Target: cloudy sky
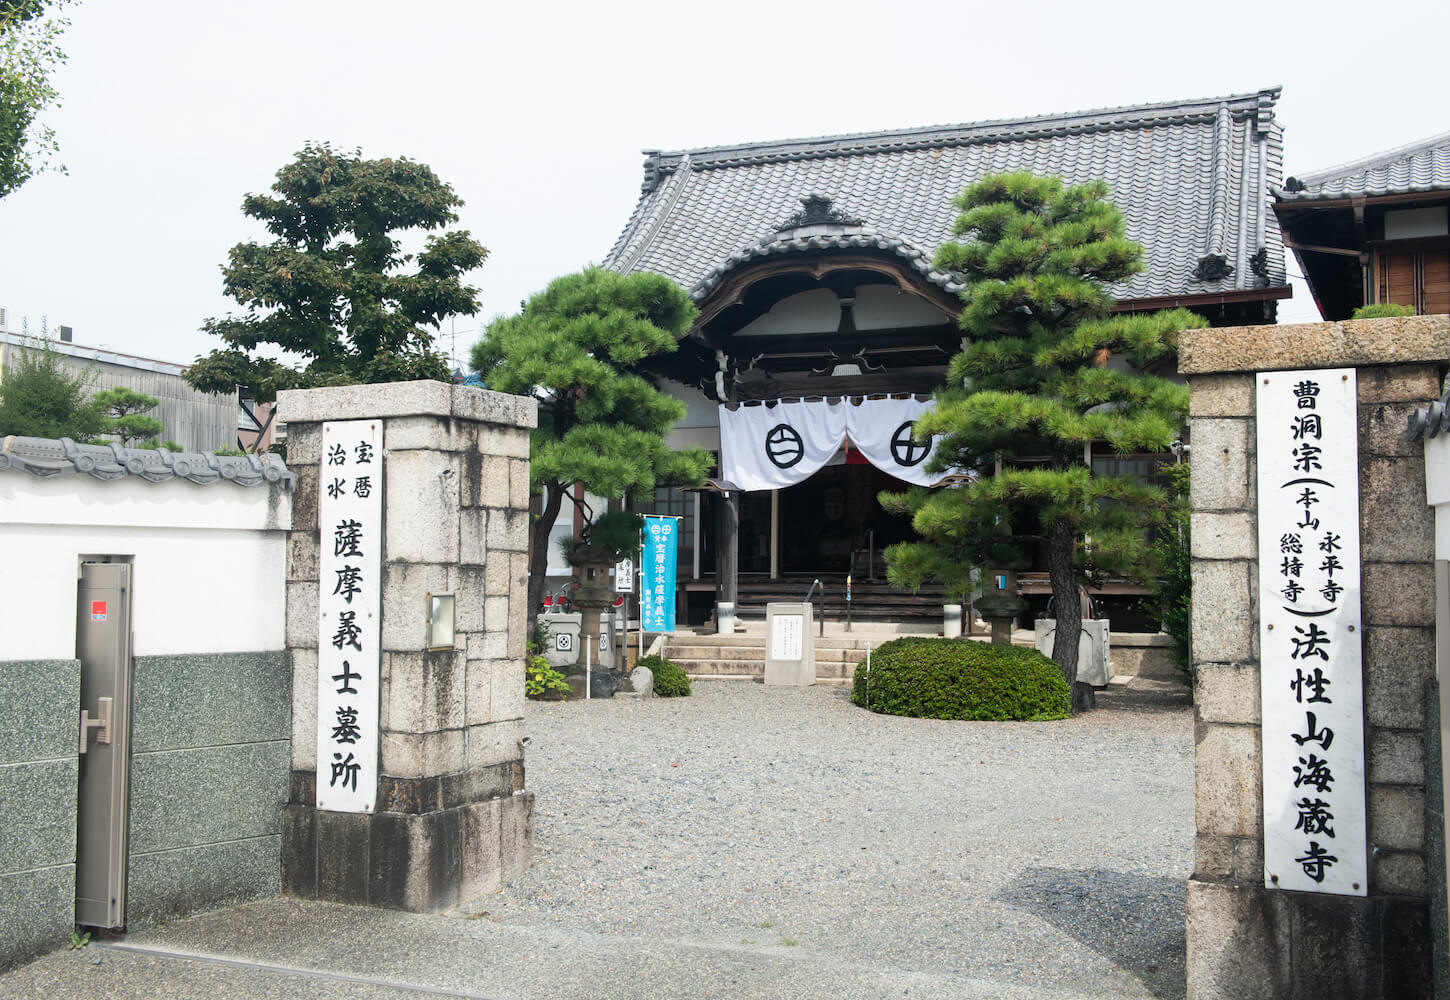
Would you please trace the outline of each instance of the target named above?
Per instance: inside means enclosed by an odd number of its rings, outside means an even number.
[[[233,306],[222,294],[219,267],[232,244],[264,234],[239,212],[243,194],[266,190],[276,171],[309,139],[428,163],[465,200],[461,221],[492,253],[472,280],[482,290],[483,313],[443,330],[442,347],[464,359],[481,326],[557,276],[604,257],[633,209],[642,175],[641,151],[982,120],[1282,88],[1287,174],[1311,172],[1447,130],[1443,47],[1450,5],[1413,0],[1415,31],[1370,32],[1364,3],[1048,3],[795,3],[790,0],[734,0],[730,3],[523,3],[348,0],[253,0],[241,5],[172,0],[86,0],[69,8],[68,63],[54,78],[64,103],[49,114],[68,173],[43,175],[0,202],[0,298],[11,327],[70,324],[78,342],[183,363],[218,345],[198,327]],[[1301,287],[1280,318],[1317,318]]]

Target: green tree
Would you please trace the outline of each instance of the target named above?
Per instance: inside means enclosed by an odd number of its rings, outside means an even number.
[[[38,116],[56,101],[58,94],[50,84],[50,75],[66,60],[56,41],[68,22],[50,14],[64,6],[64,0],[0,0],[0,199],[10,194],[46,165],[56,149],[53,130],[38,124]]]
[[[243,199],[243,213],[262,222],[275,239],[266,245],[250,242],[233,246],[223,270],[225,292],[246,309],[245,315],[207,320],[203,328],[228,346],[196,361],[187,371],[187,382],[200,391],[230,393],[240,384],[259,402],[273,401],[279,388],[451,378],[446,357],[434,350],[431,330],[448,316],[478,313],[477,289],[462,282],[463,276],[483,263],[488,251],[463,230],[436,232],[459,218],[454,210],[463,203],[427,166],[404,158],[362,159],[360,152],[342,153],[325,144],[308,144],[277,173],[271,196],[252,194]],[[264,344],[306,361],[300,368],[254,353]],[[405,253],[403,239],[416,238],[415,230],[427,234],[421,252]]]
[[[710,455],[696,447],[673,453],[665,444],[665,434],[685,413],[684,404],[659,391],[643,371],[642,363],[651,356],[673,351],[697,313],[691,300],[673,281],[655,274],[622,275],[596,267],[557,279],[530,300],[520,314],[495,320],[472,350],[471,364],[491,390],[535,397],[540,402],[539,425],[531,436],[531,492],[542,497],[541,512],[533,522],[528,600],[531,625],[543,601],[550,533],[574,482],[582,483],[594,495],[612,498],[650,495],[657,485],[699,484],[710,470]]]
[[[1122,215],[1107,199],[1108,187],[1100,182],[1068,186],[1058,179],[1015,173],[987,176],[957,196],[956,240],[940,247],[935,266],[963,275],[961,326],[970,340],[949,365],[947,386],[937,392],[935,409],[917,422],[918,435],[946,435],[933,460],[938,472],[950,467],[976,471],[980,478],[961,487],[882,497],[892,507],[910,511],[922,541],[895,546],[887,553],[892,582],[915,587],[928,575],[944,573],[942,554],[977,568],[1027,568],[1032,551],[1045,551],[1058,625],[1052,656],[1073,688],[1073,710],[1091,707],[1091,687],[1076,683],[1080,610],[1077,583],[1104,574],[1137,575],[1149,560],[1144,518],[1166,505],[1163,493],[1130,477],[1093,475],[1083,461],[1086,444],[1119,452],[1163,451],[1178,435],[1187,414],[1188,389],[1151,372],[1159,364],[1171,372],[1178,330],[1207,323],[1184,309],[1148,315],[1113,315],[1109,286],[1140,271],[1142,248],[1125,237]]]
[[[65,437],[84,442],[94,438],[105,430],[104,415],[101,406],[89,397],[91,379],[89,371],[71,371],[51,348],[48,341],[42,339],[40,349],[17,348],[7,353],[5,366],[0,375],[0,436],[13,435],[50,438]]]
[[[118,437],[123,447],[154,447],[163,429],[162,422],[148,413],[160,403],[158,399],[124,387],[119,387],[101,391],[95,394],[93,401],[104,413],[104,432]]]

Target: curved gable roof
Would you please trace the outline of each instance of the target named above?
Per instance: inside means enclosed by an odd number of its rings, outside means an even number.
[[[1373,155],[1363,159],[1290,179],[1290,187],[1274,190],[1280,201],[1308,201],[1450,190],[1450,131],[1430,138]]]
[[[948,238],[957,212],[951,201],[965,186],[988,172],[1022,170],[1059,175],[1073,183],[1103,178],[1126,217],[1128,235],[1145,246],[1147,271],[1114,290],[1119,299],[1144,299],[1252,289],[1286,283],[1277,220],[1269,210],[1270,190],[1281,177],[1282,137],[1273,113],[1278,88],[1243,95],[969,124],[714,147],[676,152],[648,151],[641,197],[629,222],[604,263],[620,272],[653,271],[669,276],[702,300],[722,273],[754,258],[792,250],[782,231],[806,194],[821,193],[863,226],[840,236],[907,258],[920,271]],[[1195,280],[1194,268],[1207,255],[1221,255],[1234,270],[1226,279]],[[1255,271],[1253,257],[1261,248],[1267,251],[1259,273]],[[947,275],[932,279],[949,288]]]

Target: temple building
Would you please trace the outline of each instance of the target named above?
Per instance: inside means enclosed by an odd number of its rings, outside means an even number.
[[[1274,208],[1284,232],[1284,244],[1292,249],[1323,317],[1328,320],[1346,320],[1359,306],[1385,303],[1410,306],[1423,316],[1450,312],[1450,146],[1449,132],[1344,165],[1288,179],[1275,194]]]
[[[604,265],[621,272],[655,271],[687,288],[701,313],[676,353],[653,364],[662,386],[688,406],[670,444],[701,446],[720,457],[716,476],[706,491],[659,490],[646,511],[682,516],[679,608],[694,623],[709,618],[717,601],[731,601],[746,615],[780,594],[798,601],[816,577],[838,598],[848,572],[856,578],[858,615],[864,593],[881,613],[908,613],[909,596],[859,588],[884,578],[882,548],[912,535],[906,520],[883,513],[875,496],[923,479],[926,449],[911,444],[909,429],[961,345],[959,277],[933,268],[934,252],[951,237],[955,195],[987,172],[1026,170],[1076,183],[1102,178],[1126,218],[1127,235],[1144,246],[1146,271],[1114,289],[1119,311],[1140,312],[1184,305],[1219,325],[1273,323],[1277,300],[1288,297],[1279,222],[1269,206],[1281,179],[1282,135],[1275,113],[1278,91],[979,123],[647,153],[640,200]],[[1084,459],[1098,471],[1155,476],[1162,455],[1117,455],[1106,448],[1089,448]],[[1106,597],[1130,598],[1142,590],[1126,584],[1104,588]],[[1027,575],[1022,589],[1045,600],[1046,582]]]

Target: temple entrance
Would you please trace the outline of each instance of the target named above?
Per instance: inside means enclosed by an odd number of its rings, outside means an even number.
[[[849,459],[846,463],[824,467],[805,482],[779,490],[774,502],[778,505],[778,575],[871,575],[873,562],[879,576],[883,571],[882,548],[913,537],[908,517],[886,513],[876,499],[881,491],[904,491],[908,485],[868,464]],[[743,495],[740,508],[740,573],[767,576],[771,571],[772,492],[758,491]]]

